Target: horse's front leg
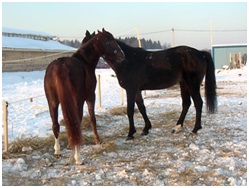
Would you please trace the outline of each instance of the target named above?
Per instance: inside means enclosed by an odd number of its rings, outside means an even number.
[[[126,90],[127,92],[127,113],[129,121],[129,132],[126,140],[130,140],[134,139],[134,136],[133,136],[136,132],[136,130],[134,124],[134,111],[135,101],[135,97],[136,93],[132,92],[130,92]]]
[[[152,125],[151,127],[151,123],[147,115],[146,110],[142,96],[141,91],[138,91],[136,95],[136,96],[135,100],[140,112],[142,115],[145,122],[145,126],[141,134],[142,135],[148,135],[149,133],[149,129],[151,129]]]
[[[95,142],[96,144],[100,144],[101,142],[101,140],[100,139],[97,131],[96,120],[94,106],[95,108],[95,93],[90,100],[86,101],[88,106],[88,109],[90,117],[91,125],[93,130]]]

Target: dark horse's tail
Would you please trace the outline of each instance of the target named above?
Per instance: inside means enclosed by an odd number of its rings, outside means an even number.
[[[57,80],[55,80],[55,82],[57,81],[57,91],[59,99],[62,109],[64,120],[66,126],[68,138],[69,146],[71,147],[82,144],[81,143],[82,139],[81,131],[80,120],[78,116],[78,112],[74,102],[72,92],[72,88],[70,83],[69,72],[65,65],[64,67],[62,64],[60,71],[57,71],[56,74]]]
[[[217,104],[216,87],[215,69],[214,63],[212,59],[211,54],[208,52],[203,51],[205,59],[206,59],[207,65],[206,75],[205,82],[205,95],[207,106],[207,110],[209,113],[213,113],[217,112]]]

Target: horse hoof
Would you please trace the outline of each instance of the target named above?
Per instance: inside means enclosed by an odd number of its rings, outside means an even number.
[[[79,166],[84,165],[84,162],[76,162],[75,164]]]
[[[94,144],[98,145],[102,144],[102,141],[100,140],[98,140],[94,142],[96,143]]]
[[[176,134],[180,132],[181,130],[182,132],[182,125],[177,125],[171,132],[172,134]]]
[[[176,132],[174,128],[171,132],[173,134]]]
[[[132,136],[128,136],[126,139],[126,141],[133,140],[135,138]]]
[[[57,159],[61,158],[62,155],[60,154],[54,154],[54,155]]]
[[[197,131],[203,128],[201,127],[197,129],[194,128],[192,131],[192,133],[197,134]]]
[[[149,132],[147,131],[142,131],[141,136],[145,136],[149,134]]]

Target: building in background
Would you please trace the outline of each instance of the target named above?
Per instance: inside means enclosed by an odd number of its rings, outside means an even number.
[[[57,58],[65,56],[71,56],[77,49],[62,44],[57,41],[55,36],[42,32],[33,31],[17,29],[9,28],[2,28],[2,72],[21,71],[44,70],[51,61]]]
[[[229,45],[213,45],[212,48],[212,55],[216,69],[227,68],[233,69],[236,68],[242,68],[245,64],[246,66],[247,58],[247,44],[231,44]]]

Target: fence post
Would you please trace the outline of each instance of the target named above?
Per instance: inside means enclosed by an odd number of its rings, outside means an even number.
[[[242,67],[242,60],[240,51],[238,55],[239,65],[240,70]]]
[[[121,87],[120,86],[121,90],[121,104],[123,107],[124,103],[124,89]]]
[[[7,107],[8,109],[8,105],[7,101],[3,101],[2,106],[3,104],[3,116],[4,132],[4,152],[7,152],[8,150],[8,111]]]
[[[101,93],[100,80],[100,75],[97,76],[97,81],[98,95],[98,101],[99,107],[102,107],[101,102]]]

